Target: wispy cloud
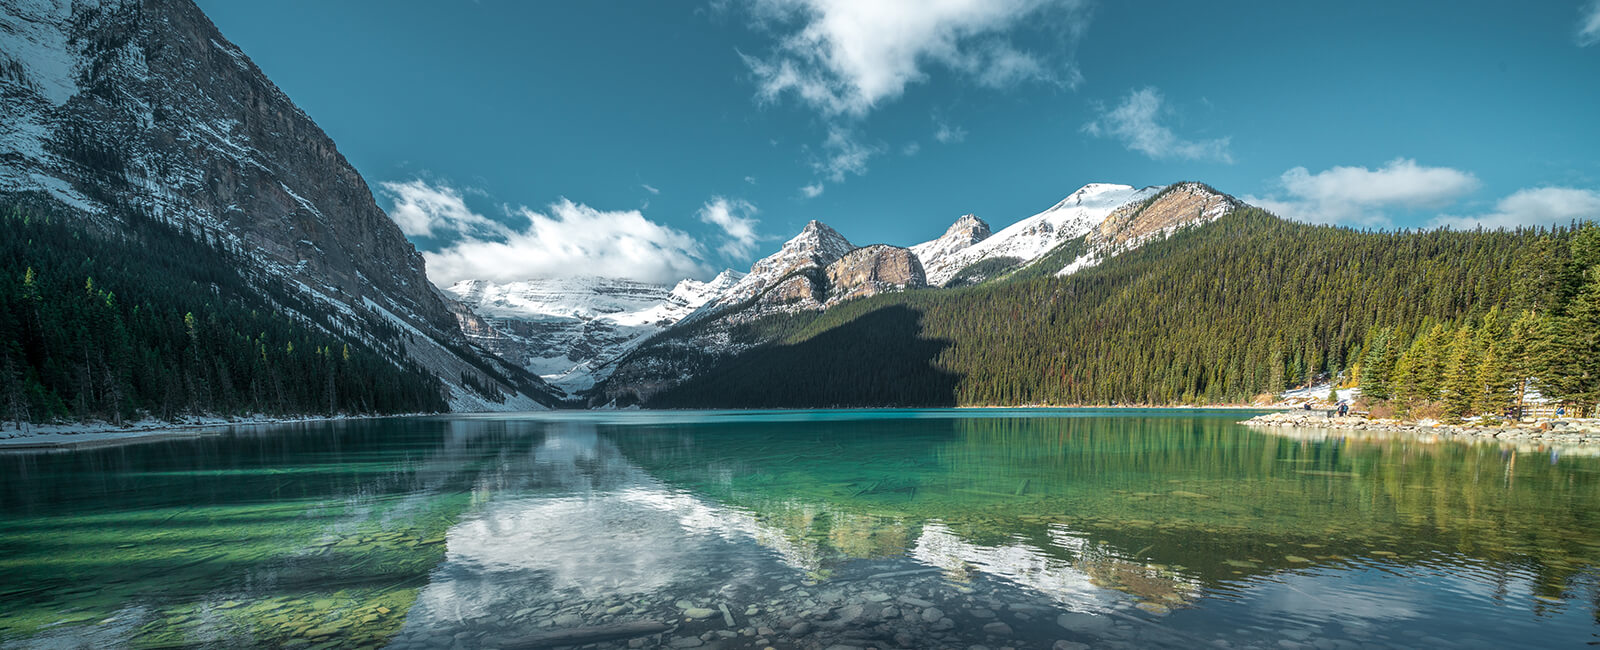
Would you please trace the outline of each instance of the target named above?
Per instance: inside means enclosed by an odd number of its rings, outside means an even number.
[[[728,258],[741,260],[748,259],[755,250],[758,238],[755,227],[760,222],[752,217],[758,212],[756,207],[748,201],[721,197],[714,197],[703,205],[698,214],[700,221],[720,227],[724,233],[724,240],[718,251]]]
[[[1164,98],[1157,88],[1148,87],[1131,92],[1117,107],[1101,110],[1098,118],[1084,125],[1082,131],[1092,136],[1116,138],[1131,150],[1142,153],[1153,159],[1211,160],[1226,163],[1233,163],[1229,137],[1206,140],[1189,140],[1181,138],[1160,121],[1170,110],[1164,106]]]
[[[563,199],[540,211],[524,207],[506,209],[505,224],[473,211],[461,199],[461,192],[446,185],[419,180],[381,185],[395,203],[389,214],[409,236],[455,236],[454,240],[437,251],[424,252],[430,279],[441,287],[466,279],[483,279],[501,282],[540,278],[598,274],[662,283],[708,274],[703,246],[689,234],[650,220],[637,210],[604,211]]]
[[[1523,226],[1551,226],[1568,224],[1575,220],[1600,220],[1600,193],[1593,190],[1556,187],[1522,189],[1498,201],[1494,210],[1488,213],[1474,216],[1440,216],[1432,221],[1432,225],[1463,229],[1480,227],[1492,229],[1510,229]]]
[[[651,194],[654,195],[659,195],[661,190],[649,184],[641,184],[641,187]]]
[[[938,142],[946,144],[958,143],[964,141],[967,135],[967,131],[963,128],[938,121],[934,136]]]
[[[988,88],[1006,88],[1030,82],[1076,87],[1083,79],[1075,60],[1075,50],[1090,21],[1092,0],[755,0],[743,5],[717,2],[714,11],[742,11],[758,33],[773,36],[770,46],[752,53],[739,52],[756,85],[758,102],[776,103],[789,98],[818,113],[827,129],[823,160],[813,163],[814,171],[832,183],[842,182],[848,174],[865,174],[868,160],[888,147],[863,145],[853,134],[867,115],[901,97],[910,85],[927,82],[937,70],[956,80]]]
[[[885,151],[882,144],[869,145],[860,142],[853,133],[843,128],[831,128],[821,147],[823,156],[812,162],[813,169],[833,182],[842,182],[848,174],[862,175],[867,172],[867,160]]]
[[[451,187],[436,185],[419,179],[405,182],[384,182],[380,184],[381,192],[394,203],[388,214],[405,235],[413,237],[448,237],[458,235],[498,234],[504,230],[502,225],[470,210],[466,205],[461,191]]]
[[[1592,0],[1580,9],[1580,17],[1576,37],[1577,44],[1581,47],[1586,47],[1600,43],[1600,0]]]
[[[902,146],[901,151],[902,155],[909,157],[914,156],[920,153],[921,147],[920,143],[916,141],[911,141]]]
[[[1430,167],[1419,165],[1413,159],[1398,158],[1377,169],[1347,166],[1338,166],[1313,174],[1303,167],[1296,167],[1283,173],[1279,180],[1281,193],[1263,197],[1245,197],[1247,201],[1287,218],[1315,223],[1336,223],[1354,225],[1383,225],[1389,222],[1387,211],[1394,208],[1415,209],[1438,209],[1452,204],[1478,188],[1480,183],[1472,173],[1447,167]]]
[[[898,98],[908,85],[925,80],[931,67],[941,66],[992,88],[1039,80],[1074,85],[1081,78],[1071,55],[1089,20],[1089,0],[761,0],[751,5],[751,16],[760,29],[780,35],[772,51],[763,55],[741,55],[758,82],[760,98],[770,102],[788,93],[827,116],[864,116],[884,102]],[[1025,52],[1012,43],[1011,33],[1022,28],[1053,30],[1065,43],[1041,52]]]
[[[803,186],[800,189],[801,194],[806,198],[815,198],[824,193],[825,187],[821,182]]]

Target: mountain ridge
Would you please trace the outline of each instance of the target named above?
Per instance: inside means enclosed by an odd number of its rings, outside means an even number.
[[[588,399],[600,404],[629,402],[688,379],[704,367],[733,358],[766,342],[762,336],[736,335],[735,331],[760,320],[805,312],[822,312],[854,300],[887,293],[981,283],[1038,268],[1038,274],[1059,274],[1075,264],[1084,267],[1178,232],[1184,228],[1208,223],[1245,204],[1204,184],[1185,182],[1144,188],[1104,183],[1089,183],[1047,209],[991,234],[987,223],[975,215],[961,215],[939,238],[905,248],[883,245],[855,247],[834,229],[814,220],[775,253],[752,264],[752,271],[739,285],[620,358],[610,378],[596,386]],[[834,266],[854,255],[859,267],[847,272]],[[879,278],[866,268],[895,270]]]

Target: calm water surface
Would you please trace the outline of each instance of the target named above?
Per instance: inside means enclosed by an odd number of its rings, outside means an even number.
[[[591,413],[384,420],[244,429],[214,437],[70,452],[0,454],[0,647],[120,646],[529,647],[598,642],[601,647],[1001,647],[1305,647],[1581,647],[1600,643],[1600,460],[1589,450],[1256,431],[1235,424],[1242,413],[1210,411],[914,411]]]

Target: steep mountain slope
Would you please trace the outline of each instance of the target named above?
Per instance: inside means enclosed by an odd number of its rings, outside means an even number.
[[[783,244],[779,251],[754,263],[749,273],[730,288],[719,293],[716,298],[706,303],[690,320],[696,320],[734,310],[751,314],[763,313],[797,302],[805,303],[806,307],[816,307],[825,291],[820,274],[827,266],[856,248],[833,228],[813,219],[797,235]],[[756,302],[753,311],[744,303]]]
[[[368,186],[318,127],[188,0],[108,1],[0,0],[0,98],[7,106],[0,124],[0,192],[16,197],[46,197],[111,232],[126,228],[131,214],[169,225],[237,259],[248,282],[266,294],[289,291],[297,304],[275,301],[278,308],[312,326],[381,351],[397,363],[412,359],[445,383],[451,405],[457,409],[528,408],[555,403],[555,392],[538,379],[473,348],[459,330],[449,304],[427,280],[421,256],[375,203]]]
[[[717,362],[731,357],[763,341],[759,338],[730,336],[736,327],[767,317],[823,310],[848,301],[885,293],[927,287],[926,277],[919,259],[910,249],[880,244],[857,248],[835,230],[817,221],[812,221],[773,254],[754,263],[750,273],[668,329],[642,342],[610,364],[607,378],[588,393],[591,405],[630,405]]]
[[[1178,404],[1240,402],[1355,365],[1376,340],[1399,339],[1390,348],[1408,349],[1440,325],[1480,327],[1477,323],[1505,323],[1492,313],[1551,312],[1581,274],[1571,270],[1579,255],[1563,253],[1574,240],[1600,242],[1597,233],[1575,238],[1573,231],[1372,233],[1282,221],[1254,208],[1243,208],[1061,277],[1052,271],[962,289],[893,293],[847,302],[829,310],[773,316],[727,330],[726,339],[744,342],[743,353],[713,360],[691,376],[638,393],[652,407],[792,407],[854,405]],[[898,323],[901,343],[849,347],[848,361],[832,354],[871,324]],[[1130,238],[1156,230],[1112,228]],[[765,383],[784,387],[784,391],[753,391]],[[820,369],[797,360],[828,359]]]
[[[1017,222],[968,246],[950,250],[948,243],[940,244],[945,237],[912,247],[919,252],[931,286],[945,286],[964,269],[988,261],[1012,268],[1039,258],[1064,243],[1085,236],[1117,209],[1152,197],[1165,188],[1153,187],[1138,189],[1124,185],[1091,182],[1047,210]],[[963,224],[959,219],[952,231]]]
[[[610,363],[648,337],[668,328],[713,298],[732,288],[744,276],[730,269],[708,282],[685,280],[672,287],[618,279],[586,277],[533,280],[500,284],[479,280],[464,281],[445,289],[479,318],[462,315],[462,328],[473,341],[538,375],[569,394],[585,390],[610,374]]]
[[[1058,272],[1067,275],[1154,240],[1169,236],[1179,229],[1212,222],[1233,211],[1245,207],[1245,204],[1202,183],[1184,182],[1162,188],[1157,194],[1137,203],[1126,204],[1117,208],[1084,236],[1083,252]]]

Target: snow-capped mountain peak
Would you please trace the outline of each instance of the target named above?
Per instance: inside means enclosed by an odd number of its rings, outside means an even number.
[[[754,263],[749,273],[707,305],[708,309],[717,309],[749,299],[793,273],[807,269],[822,269],[856,248],[847,239],[832,228],[819,221],[812,220],[793,238],[789,240],[775,253]]]
[[[914,246],[922,260],[930,285],[943,285],[964,268],[982,260],[1008,258],[1019,264],[1038,258],[1066,241],[1084,236],[1119,207],[1144,200],[1161,191],[1162,187],[1135,188],[1131,186],[1106,183],[1089,183],[1045,211],[1019,221],[976,243],[941,255],[935,254],[937,240]]]
[[[944,258],[989,238],[992,233],[989,224],[973,214],[966,214],[957,219],[939,238],[909,247],[925,266],[931,261]]]
[[[726,269],[709,281],[700,281],[692,279],[683,279],[671,290],[670,294],[673,299],[693,309],[698,308],[731,288],[747,275],[732,269]]]

